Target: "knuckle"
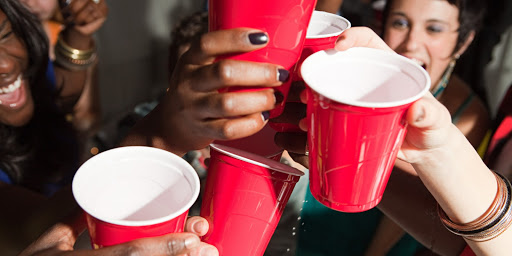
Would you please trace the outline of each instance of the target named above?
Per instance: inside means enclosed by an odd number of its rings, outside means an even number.
[[[172,239],[166,243],[166,250],[169,256],[170,255],[176,255],[181,252],[183,248],[182,244],[179,241]]]
[[[277,68],[273,65],[268,63],[264,65],[262,75],[266,81],[276,82],[277,76],[276,72]]]
[[[232,61],[228,60],[222,60],[224,61],[220,61],[215,64],[215,71],[220,82],[224,84],[228,84],[233,78],[233,74]]]
[[[233,112],[236,104],[234,99],[232,98],[234,97],[225,97],[220,101],[220,105],[219,107],[222,112],[222,113],[229,114]]]
[[[133,256],[142,256],[141,249],[136,242],[132,242],[132,243],[125,244],[127,245],[123,247],[123,251],[122,255]]]
[[[201,51],[206,53],[210,52],[213,47],[214,47],[213,42],[213,40],[210,40],[208,36],[204,35],[199,38],[198,45]]]
[[[221,132],[221,136],[223,136],[223,139],[229,139],[234,138],[236,134],[236,130],[234,126],[229,122],[227,122],[226,125],[223,126]]]

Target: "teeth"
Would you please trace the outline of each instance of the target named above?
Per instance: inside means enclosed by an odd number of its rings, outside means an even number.
[[[19,88],[20,88],[21,84],[21,75],[20,75],[15,82],[11,84],[6,87],[2,88],[0,88],[0,93],[5,94],[10,93],[14,91]]]
[[[425,64],[421,61],[413,58],[410,60],[412,60],[418,64],[419,65],[423,67],[424,65]]]

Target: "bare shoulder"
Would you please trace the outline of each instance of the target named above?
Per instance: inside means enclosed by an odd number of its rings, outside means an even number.
[[[474,93],[468,84],[455,75],[453,75],[447,87],[444,95],[440,100],[448,109],[453,118],[457,118],[455,124],[465,135],[474,147],[478,147],[490,127],[491,121],[490,115],[487,107],[484,103],[480,95]]]

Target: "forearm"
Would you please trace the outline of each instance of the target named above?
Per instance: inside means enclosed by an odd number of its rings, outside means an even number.
[[[397,160],[395,167],[391,175],[381,202],[378,206],[380,210],[404,229],[408,233],[425,246],[440,255],[458,255],[463,249],[466,244],[462,238],[451,233],[443,226],[437,214],[436,208],[437,204],[434,198],[423,184],[410,164]]]
[[[172,136],[171,138],[172,131],[166,131],[164,123],[165,122],[163,113],[164,109],[160,104],[157,107],[136,124],[122,140],[119,146],[150,146],[166,150],[181,156],[188,152],[188,150],[184,150],[179,147],[178,137],[183,137],[181,136]]]
[[[71,112],[81,95],[84,89],[87,79],[89,70],[96,64],[95,59],[93,64],[87,65],[77,68],[71,68],[68,63],[62,63],[67,61],[55,61],[55,68],[56,86],[59,93],[59,104],[65,112]],[[60,40],[70,47],[74,49],[87,51],[88,50],[95,49],[93,37],[89,35],[83,35],[72,29],[66,29],[60,33]]]
[[[414,168],[418,172],[419,176],[451,221],[462,224],[471,222],[484,214],[490,206],[496,196],[497,190],[497,183],[494,174],[488,169],[470,144],[461,133],[455,132],[451,132],[450,140],[442,150],[437,150],[425,153],[421,161],[413,164]],[[477,242],[467,241],[474,251],[481,255],[505,255],[509,254],[508,245],[512,239],[511,231],[509,230],[501,235],[487,242]]]
[[[436,200],[452,220],[459,223],[467,223],[477,218],[483,214],[491,204],[496,194],[496,180],[494,176],[483,162],[471,145],[459,131],[453,132],[449,142],[446,147],[425,153],[421,161],[412,165],[427,188],[432,194]],[[453,125],[452,129],[456,129]]]

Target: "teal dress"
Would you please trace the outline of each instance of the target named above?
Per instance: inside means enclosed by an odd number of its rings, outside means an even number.
[[[360,213],[344,213],[329,209],[314,199],[308,188],[306,195],[301,215],[298,231],[298,241],[296,251],[296,256],[354,256],[363,255],[371,241],[383,214],[376,208]],[[412,237],[406,234],[402,238],[389,252],[387,256],[402,256],[415,255],[417,251],[425,249],[424,247]]]

